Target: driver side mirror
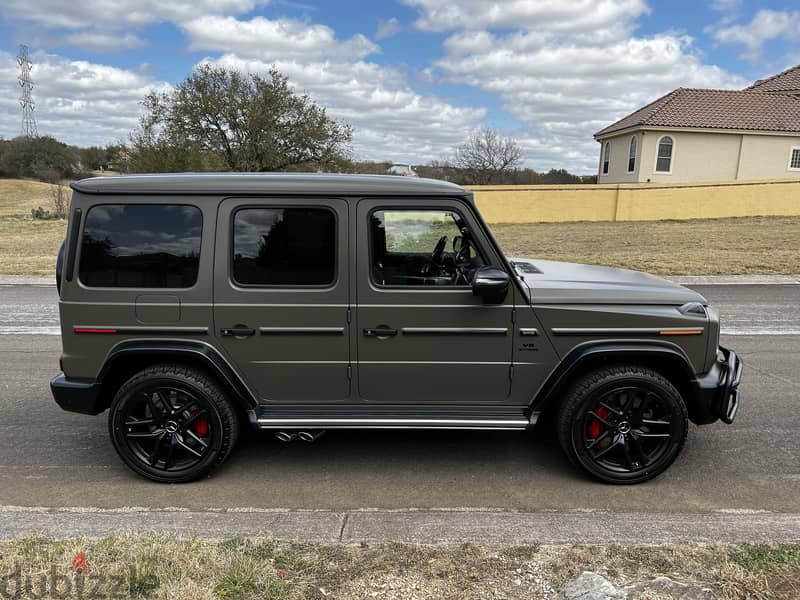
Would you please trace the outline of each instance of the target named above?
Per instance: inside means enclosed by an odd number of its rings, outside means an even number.
[[[472,285],[473,295],[480,296],[485,304],[499,304],[503,302],[507,294],[510,282],[510,276],[503,270],[495,267],[485,266],[476,271],[473,278]]]

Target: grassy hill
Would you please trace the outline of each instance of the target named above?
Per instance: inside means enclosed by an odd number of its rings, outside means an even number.
[[[66,234],[66,220],[34,220],[31,216],[31,210],[40,206],[52,211],[49,184],[25,180],[11,179],[0,179],[0,274],[53,275],[57,251]]]

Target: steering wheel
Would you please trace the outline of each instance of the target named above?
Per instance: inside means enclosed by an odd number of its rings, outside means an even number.
[[[443,259],[445,250],[447,244],[448,236],[444,234],[438,241],[431,255],[431,260],[434,264],[438,265],[442,264]]]

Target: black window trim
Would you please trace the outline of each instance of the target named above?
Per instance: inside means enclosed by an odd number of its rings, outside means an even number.
[[[81,288],[86,290],[117,291],[143,290],[151,292],[155,291],[190,291],[197,287],[201,279],[203,248],[202,249],[205,230],[205,216],[203,210],[200,206],[189,203],[163,202],[102,202],[86,207],[86,213],[82,221],[77,243],[78,252],[76,253],[74,266],[77,270],[76,280]],[[94,208],[104,206],[156,206],[179,207],[188,207],[197,209],[200,215],[200,248],[198,256],[198,264],[197,273],[194,283],[187,287],[147,287],[125,286],[91,286],[84,283],[81,277],[81,263],[83,256],[83,245],[82,238],[89,220],[89,215]]]
[[[229,221],[228,268],[228,280],[231,287],[235,289],[248,290],[258,289],[293,290],[313,290],[330,291],[335,289],[339,284],[340,279],[339,256],[340,230],[340,220],[337,210],[332,206],[325,204],[292,204],[280,203],[280,199],[275,203],[253,203],[237,205],[231,210]],[[235,278],[234,270],[235,242],[235,221],[237,213],[242,210],[253,209],[271,210],[280,209],[293,209],[317,209],[329,211],[334,216],[334,258],[333,281],[328,284],[291,285],[273,284],[247,284],[238,282]]]
[[[374,213],[384,211],[396,211],[415,212],[432,211],[453,212],[459,215],[463,221],[471,226],[464,213],[461,209],[449,206],[436,205],[415,206],[411,207],[407,205],[384,205],[374,207],[368,211],[366,225],[368,232],[368,259],[367,263],[369,280],[370,285],[381,291],[402,291],[406,290],[417,291],[425,291],[437,293],[472,290],[472,285],[429,286],[423,285],[389,285],[376,282],[373,276],[373,233],[370,223]],[[474,237],[473,242],[482,259],[489,264],[487,257],[489,255]]]

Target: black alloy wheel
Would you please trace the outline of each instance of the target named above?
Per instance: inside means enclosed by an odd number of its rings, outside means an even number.
[[[216,383],[201,372],[178,366],[156,366],[144,370],[125,383],[117,393],[111,407],[109,422],[111,437],[118,454],[129,467],[141,475],[159,482],[186,482],[204,476],[225,459],[234,445],[238,432],[238,420],[232,406]]]
[[[597,478],[605,482],[622,484],[639,483],[653,478],[662,473],[674,461],[684,444],[688,431],[688,418],[684,401],[672,384],[661,375],[647,368],[635,366],[621,366],[601,369],[584,376],[568,393],[559,415],[559,438],[565,451],[572,461]]]

